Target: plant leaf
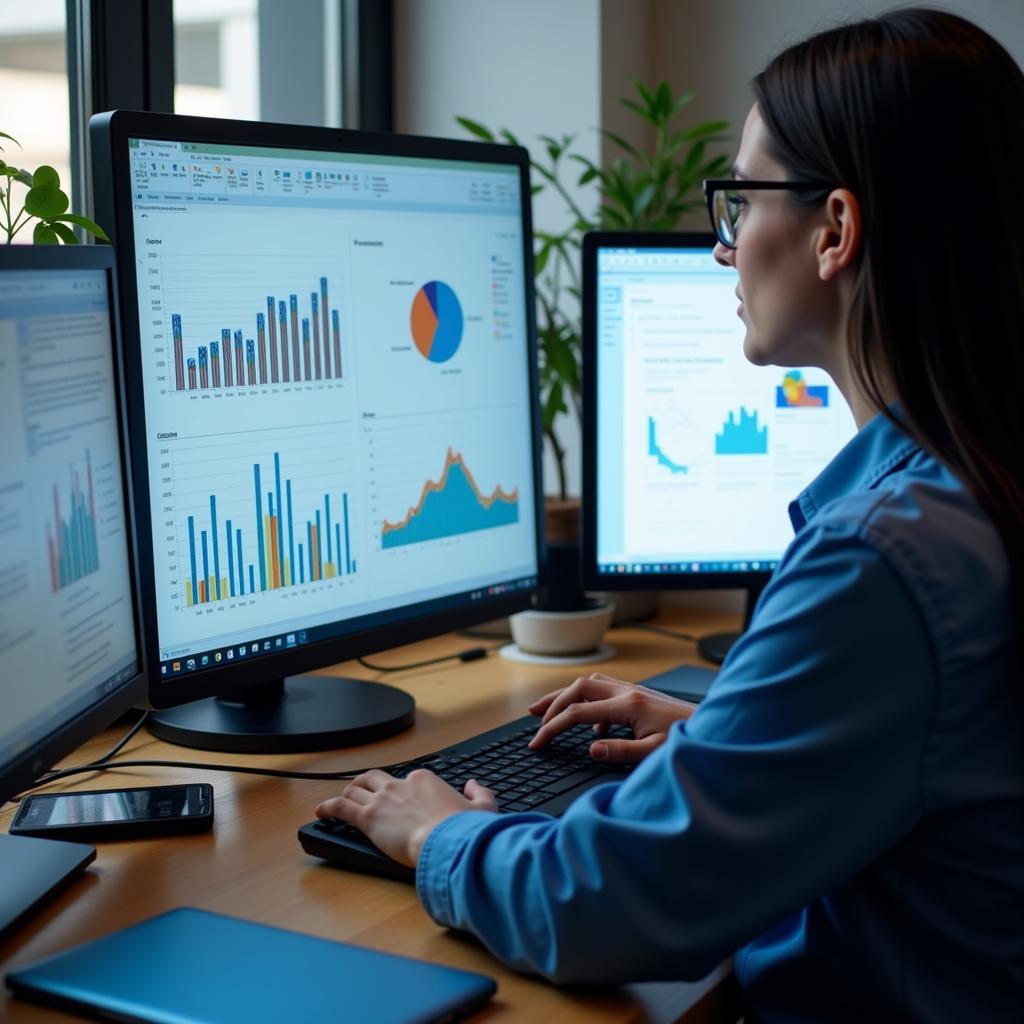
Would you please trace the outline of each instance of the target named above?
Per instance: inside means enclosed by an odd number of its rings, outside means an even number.
[[[652,113],[632,100],[622,97],[619,101],[621,105],[632,111],[648,123],[657,124],[656,118],[652,114]]]
[[[15,143],[21,149],[21,145],[16,138],[4,132],[0,131],[0,138],[7,139]]]
[[[482,124],[467,117],[458,116],[454,119],[466,130],[479,138],[492,142],[496,141],[495,137],[491,131]]]
[[[55,245],[59,244],[59,238],[55,231],[48,225],[42,222],[38,222],[35,226],[33,233],[33,240],[35,244],[50,244]]]
[[[660,121],[664,122],[671,116],[672,110],[672,95],[671,90],[667,82],[663,80],[658,83],[655,95],[655,112]]]
[[[700,139],[706,139],[710,136],[717,135],[727,130],[730,122],[722,120],[703,122],[681,133],[680,138],[685,142],[694,141]]]
[[[636,148],[623,137],[609,130],[603,130],[602,135],[614,144],[628,153],[636,159],[642,162],[643,158]]]
[[[59,217],[49,218],[51,222],[56,221],[66,222],[80,227],[89,232],[101,240],[109,242],[110,240],[103,228],[93,221],[83,216],[74,214],[63,214]]]
[[[72,230],[64,224],[57,221],[51,221],[47,224],[66,245],[74,245],[79,244],[79,240]]]
[[[680,95],[673,103],[669,117],[669,120],[676,115],[696,97],[696,92],[690,91]]]
[[[52,166],[46,165],[38,166],[32,176],[32,183],[33,187],[51,185],[59,188],[60,183],[59,174]]]
[[[47,179],[43,185],[33,185],[26,195],[24,205],[27,213],[42,220],[51,220],[66,212],[70,204],[68,196],[59,188],[59,184]],[[38,175],[37,171],[32,180]]]
[[[499,135],[509,144],[515,146],[520,146],[521,144],[517,137],[512,132],[506,128],[502,128],[499,132]]]
[[[654,95],[650,89],[639,79],[634,79],[633,83],[645,106],[649,112],[653,113],[656,107],[656,103]]]

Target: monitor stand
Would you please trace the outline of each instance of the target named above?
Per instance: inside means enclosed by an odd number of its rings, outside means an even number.
[[[698,653],[706,660],[716,664],[722,664],[731,647],[749,627],[758,598],[767,584],[767,578],[762,582],[750,585],[746,591],[746,599],[743,629],[739,632],[726,632],[710,634],[700,638],[697,644]]]
[[[83,844],[21,836],[0,835],[0,878],[4,879],[0,891],[0,943],[26,918],[55,896],[74,880],[96,856],[95,848]]]
[[[326,750],[366,744],[397,734],[412,726],[415,715],[415,701],[408,693],[386,684],[351,678],[303,675],[265,683],[222,697],[204,699],[173,708],[151,712],[147,723],[150,733],[164,741],[193,748],[225,752],[262,753],[284,753]]]

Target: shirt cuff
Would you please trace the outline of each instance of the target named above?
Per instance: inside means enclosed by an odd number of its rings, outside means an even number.
[[[485,828],[496,816],[496,812],[484,811],[465,811],[456,813],[440,822],[429,835],[421,850],[416,870],[416,887],[418,896],[425,910],[439,924],[446,927],[455,927],[455,918],[450,883],[452,871],[468,838]]]

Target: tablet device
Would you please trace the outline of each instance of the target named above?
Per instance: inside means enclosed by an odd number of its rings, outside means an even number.
[[[422,1024],[448,1020],[484,1005],[496,991],[495,981],[484,976],[191,908],[176,909],[8,974],[5,982],[17,994],[67,1011],[84,1013],[107,1020],[149,1022],[156,1024],[250,1024],[289,1021],[358,1021],[362,1024]]]

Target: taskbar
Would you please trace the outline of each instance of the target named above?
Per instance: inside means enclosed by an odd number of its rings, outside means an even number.
[[[376,613],[356,619],[337,621],[303,629],[292,629],[254,637],[243,643],[237,642],[175,657],[163,657],[159,662],[161,678],[171,678],[268,654],[278,653],[326,640],[337,639],[352,633],[380,627],[401,621],[411,621],[455,607],[467,607],[477,602],[503,596],[518,591],[535,589],[539,583],[536,575],[479,588],[430,602],[427,607],[418,609],[413,615],[408,608]]]
[[[624,562],[602,563],[598,565],[597,570],[600,575],[639,574],[643,575],[654,574],[699,574],[758,572],[770,572],[778,566],[778,559],[770,560],[697,561],[679,562]]]

